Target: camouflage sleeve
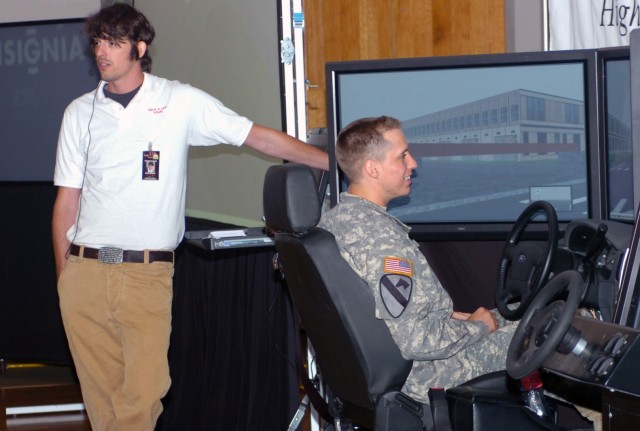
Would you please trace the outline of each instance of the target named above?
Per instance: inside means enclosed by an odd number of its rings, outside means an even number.
[[[431,360],[448,358],[488,334],[488,327],[483,322],[457,320],[452,318],[452,301],[429,266],[426,260],[413,241],[401,238],[382,238],[378,235],[376,241],[383,240],[385,246],[371,247],[367,260],[366,279],[376,299],[377,316],[385,320],[393,337],[405,358],[415,360]]]
[[[451,318],[453,304],[448,294],[441,285],[414,241],[410,239],[405,226],[386,212],[371,205],[352,204],[343,202],[324,216],[320,225],[334,234],[343,256],[354,270],[367,282],[375,299],[377,317],[385,320],[395,341],[405,358],[415,360],[430,360],[448,358],[486,335],[489,329],[481,322],[456,320]]]

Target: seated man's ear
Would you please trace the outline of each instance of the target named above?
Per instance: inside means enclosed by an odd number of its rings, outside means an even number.
[[[367,175],[372,178],[377,178],[379,174],[379,165],[377,161],[373,159],[367,159],[364,163],[363,168],[365,176],[366,175]]]

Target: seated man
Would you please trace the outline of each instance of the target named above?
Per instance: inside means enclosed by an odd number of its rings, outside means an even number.
[[[399,120],[388,117],[360,119],[345,127],[339,135],[336,147],[336,156],[339,166],[350,179],[348,192],[343,193],[337,206],[323,215],[319,225],[334,234],[343,256],[359,275],[368,283],[375,298],[377,318],[384,319],[404,357],[415,362],[402,391],[415,399],[428,404],[427,390],[431,387],[449,388],[460,384],[474,377],[505,368],[506,352],[517,325],[505,321],[495,312],[481,307],[471,314],[454,311],[452,301],[416,244],[408,235],[409,228],[385,210],[389,200],[410,194],[412,172],[418,164],[410,154]]]

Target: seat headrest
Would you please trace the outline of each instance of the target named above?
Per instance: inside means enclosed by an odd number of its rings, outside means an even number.
[[[299,234],[304,233],[317,224],[321,215],[319,198],[316,184],[316,180],[310,167],[302,164],[290,163],[270,166],[266,172],[263,190],[263,205],[266,227],[275,232],[283,232]]]

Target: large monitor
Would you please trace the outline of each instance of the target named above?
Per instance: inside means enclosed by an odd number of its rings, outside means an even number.
[[[606,194],[606,213],[609,219],[630,224],[634,222],[634,213],[637,206],[638,192],[634,191],[632,133],[630,58],[629,46],[616,48],[609,48],[598,50],[597,54],[599,83],[598,84],[598,99],[600,118],[600,147],[605,153],[606,165],[603,190]]]
[[[584,218],[607,218],[603,187],[606,182],[602,177],[604,158],[598,151],[599,128],[597,95],[596,50],[565,51],[342,62],[328,63],[326,67],[327,81],[331,200],[335,205],[347,182],[335,162],[335,139],[339,130],[355,119],[388,114],[401,120],[412,154],[418,162],[410,196],[391,201],[389,211],[411,226],[414,237],[502,238],[508,233],[517,217],[531,201],[543,199],[553,203],[561,223]]]

